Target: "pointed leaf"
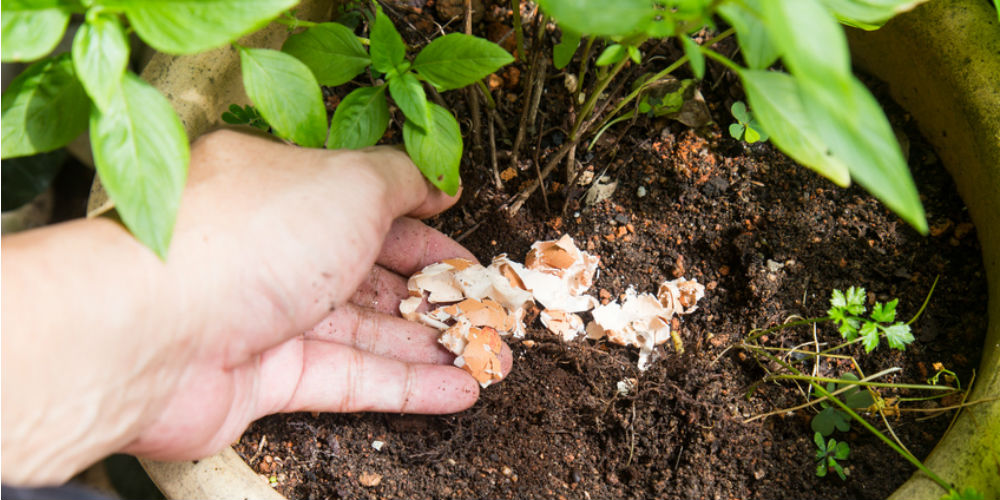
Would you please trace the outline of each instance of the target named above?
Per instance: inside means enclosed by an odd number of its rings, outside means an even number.
[[[142,39],[157,50],[173,54],[186,54],[204,51],[227,44],[244,35],[258,30],[283,12],[295,6],[299,0],[101,0],[101,6],[124,11],[131,25]]]
[[[799,89],[804,109],[815,125],[819,135],[834,154],[849,166],[851,177],[922,234],[926,234],[928,229],[923,208],[915,185],[894,133],[878,102],[857,78],[850,74],[846,88],[833,81],[808,79],[803,81]]]
[[[330,135],[327,145],[328,149],[358,149],[375,145],[385,132],[389,122],[389,111],[385,96],[385,86],[377,87],[361,87],[348,94],[336,108],[331,125]]]
[[[371,62],[367,52],[352,30],[341,24],[329,22],[316,25],[300,33],[291,35],[282,46],[282,51],[294,56],[307,65],[321,85],[336,86],[349,82],[364,70]]]
[[[430,102],[432,123],[427,129],[421,129],[408,120],[404,124],[403,133],[406,149],[416,165],[430,182],[448,195],[456,195],[460,182],[459,166],[461,160],[463,144],[459,124],[447,109]]]
[[[11,2],[3,2],[0,20],[2,27],[2,39],[0,45],[3,62],[26,61],[36,60],[50,53],[63,37],[71,14],[63,8],[55,7],[32,9],[25,5],[13,6]]]
[[[811,79],[828,81],[832,84],[843,83],[850,75],[850,59],[846,38],[840,25],[818,0],[766,0],[761,3],[761,12],[764,16],[763,20],[769,31],[773,43],[784,50],[782,57],[792,73],[799,77],[809,76]]]
[[[114,202],[119,215],[134,236],[163,259],[166,257],[186,176],[189,157],[188,140],[182,124],[168,101],[155,89],[133,74],[127,73],[120,88],[122,92],[113,98],[105,112],[93,107],[91,115],[91,142],[97,171],[103,185]]]
[[[53,150],[65,145],[82,133],[87,127],[90,101],[75,75],[69,53],[57,57],[36,62],[12,81],[2,96],[2,157],[7,158],[30,155]]]
[[[833,156],[825,142],[820,136],[817,129],[805,112],[798,96],[798,84],[789,74],[767,71],[742,71],[740,75],[755,115],[772,141],[778,148],[803,165],[810,168],[839,185],[846,186],[851,181],[847,165],[838,158]]]
[[[101,110],[108,107],[113,96],[118,93],[128,62],[130,50],[129,42],[118,16],[94,16],[79,28],[73,42],[72,57],[76,73],[91,99]]]
[[[598,57],[595,63],[596,66],[605,66],[618,63],[627,55],[627,51],[624,45],[618,44],[612,44],[605,48]]]
[[[845,22],[851,25],[860,24],[877,28],[896,15],[910,10],[928,0],[822,0],[826,7],[833,12]]]
[[[760,11],[760,0],[745,0],[741,2],[727,2],[718,6],[718,12],[736,31],[737,40],[745,62],[750,69],[763,69],[772,65],[780,55],[780,51],[771,41],[767,28],[762,21]]]
[[[408,120],[413,121],[415,125],[425,129],[430,125],[430,109],[425,92],[419,80],[409,71],[390,78],[388,86],[391,95]]]
[[[539,5],[563,27],[567,27],[577,32],[600,36],[626,35],[640,31],[656,17],[659,11],[655,8],[654,3],[643,0],[616,0],[611,2],[604,0],[576,0],[572,1],[552,0],[539,0]]]
[[[560,42],[553,48],[553,64],[555,68],[560,70],[568,65],[577,50],[581,40],[581,34],[566,28],[562,28],[562,33]]]
[[[436,39],[423,48],[414,60],[412,69],[441,91],[459,88],[474,83],[513,61],[513,56],[496,44],[484,39],[458,33],[451,33]]]
[[[871,318],[877,322],[886,323],[890,323],[894,321],[896,315],[895,310],[898,303],[898,299],[895,299],[884,305],[878,301],[873,308],[871,314]]]
[[[387,73],[405,60],[406,46],[392,22],[379,6],[376,10],[376,15],[370,31],[370,47],[371,59],[373,68],[382,73]]]
[[[312,73],[306,65],[290,55],[274,50],[239,47],[244,86],[248,95],[259,113],[272,127],[276,135],[306,147],[321,147],[326,139],[326,112],[319,85]]]

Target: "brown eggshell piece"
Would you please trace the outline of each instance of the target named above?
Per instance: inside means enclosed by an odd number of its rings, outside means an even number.
[[[467,343],[461,355],[455,361],[455,365],[467,371],[485,388],[492,383],[502,379],[502,369],[499,357],[503,343],[495,329],[489,327],[479,328],[471,327],[468,332]]]

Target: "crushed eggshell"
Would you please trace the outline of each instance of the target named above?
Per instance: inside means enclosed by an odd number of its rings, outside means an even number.
[[[704,296],[704,286],[693,280],[680,278],[660,284],[657,297],[647,293],[639,294],[631,286],[627,291],[621,304],[614,302],[596,307],[592,312],[593,321],[586,326],[586,337],[593,339],[607,338],[611,342],[621,345],[640,347],[638,367],[642,372],[647,369],[654,353],[654,347],[672,339],[675,349],[679,352],[683,352],[683,346],[678,335],[671,331],[671,320],[675,314],[687,314],[697,309],[696,302]]]
[[[540,319],[544,326],[567,342],[571,341],[584,334],[585,330],[584,322],[579,315],[559,310],[545,309],[540,312]]]
[[[674,314],[689,314],[693,312],[697,309],[697,301],[704,297],[705,291],[705,286],[697,282],[697,280],[685,280],[683,277],[662,283],[659,287],[657,297],[663,306],[674,312]]]
[[[679,352],[683,347],[677,334],[670,329],[673,315],[690,313],[697,309],[697,301],[703,297],[705,288],[694,280],[675,279],[661,284],[656,296],[646,293],[638,294],[631,286],[620,301],[601,305],[595,297],[585,294],[592,284],[601,257],[580,250],[568,234],[556,240],[538,241],[532,245],[522,266],[501,253],[487,267],[463,258],[448,259],[428,266],[412,276],[407,283],[410,296],[401,302],[400,311],[403,317],[441,330],[439,342],[457,356],[454,363],[467,371],[484,387],[502,378],[499,357],[502,335],[525,336],[525,317],[533,321],[536,313],[546,328],[568,343],[584,335],[592,339],[606,338],[616,344],[640,347],[639,368],[644,371],[648,366],[656,346],[672,338]],[[419,311],[425,299],[429,304],[444,304],[424,313]],[[594,320],[587,325],[577,313],[591,311]],[[544,308],[539,312],[536,302]]]
[[[494,328],[486,327],[480,328],[474,327],[469,327],[464,347],[455,360],[454,364],[470,373],[480,384],[484,388],[501,379],[503,375],[499,355],[501,351],[502,343],[499,335]]]

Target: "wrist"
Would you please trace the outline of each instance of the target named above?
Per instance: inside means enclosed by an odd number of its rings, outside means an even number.
[[[150,411],[149,405],[164,382],[157,350],[170,317],[163,313],[169,282],[164,264],[132,238],[120,225],[106,219],[72,221],[3,239],[3,343],[2,358],[3,424],[3,482],[18,485],[37,485],[61,483],[86,466],[128,443]]]

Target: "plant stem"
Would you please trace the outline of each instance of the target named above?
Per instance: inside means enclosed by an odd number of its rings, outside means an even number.
[[[516,49],[517,58],[523,60],[524,48],[524,39],[520,7],[520,0],[511,0],[511,4],[513,20],[513,25],[515,33],[515,38],[517,46]]]
[[[810,385],[821,395],[825,397],[834,403],[856,420],[870,432],[887,444],[894,450],[901,455],[908,461],[926,474],[948,492],[953,487],[938,476],[925,466],[915,457],[901,448],[894,442],[879,431],[856,413],[844,403],[835,397],[819,383],[813,380],[809,380]],[[776,357],[763,350],[763,355],[796,375],[804,377],[800,371]],[[843,381],[849,383],[857,383],[857,381]]]
[[[477,83],[486,101],[487,108],[492,110],[496,108],[496,103],[484,82],[482,80],[478,80]]]
[[[600,96],[614,78],[631,59],[624,58],[617,63],[608,74],[599,79],[594,89],[589,95],[577,117],[569,137],[570,142],[577,141],[581,133],[586,132],[581,129],[583,124],[588,118]]]
[[[779,375],[772,375],[765,378],[766,381],[781,380],[800,380],[814,382],[819,382],[856,385],[864,386],[890,388],[922,390],[954,391],[954,388],[941,386],[916,384],[905,384],[878,382],[870,382],[858,380],[844,379],[824,377],[816,377],[809,375],[796,374],[798,375],[783,374]]]
[[[765,335],[788,328],[810,324],[823,322],[832,320],[829,316],[824,317],[808,318],[803,320],[777,325],[764,330],[760,330],[755,333],[752,333],[744,342],[744,343],[753,341]]]
[[[666,68],[657,73],[648,79],[641,85],[625,97],[611,112],[608,116],[612,117],[616,115],[627,105],[641,94],[648,86],[670,74],[679,68],[688,61],[688,57],[684,55]],[[703,46],[708,47],[734,34],[735,30],[731,28],[713,38],[707,41]]]
[[[922,305],[915,315],[905,324],[909,325],[915,322],[923,312],[927,306],[941,275],[937,275]]]
[[[289,16],[290,17],[280,17],[274,20],[276,22],[288,26],[293,29],[301,27],[310,28],[318,25],[319,23],[314,22],[300,19]]]
[[[819,384],[814,381],[809,383],[822,395],[826,396],[865,428],[892,448],[929,477],[933,480],[946,491],[951,491],[952,486],[928,468],[918,459],[910,453],[899,446],[856,413],[844,403],[835,397],[831,396],[829,392]]]
[[[577,78],[577,87],[573,94],[573,99],[572,103],[575,107],[579,102],[579,97],[582,91],[586,74],[589,68],[589,57],[596,37],[592,35],[588,39],[583,51],[579,70]]]

